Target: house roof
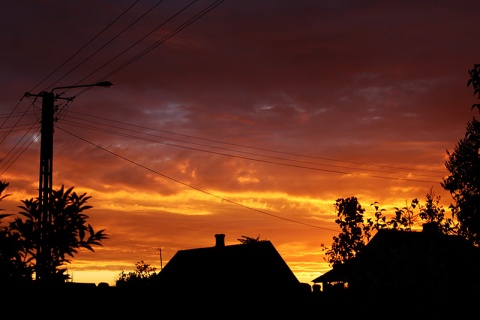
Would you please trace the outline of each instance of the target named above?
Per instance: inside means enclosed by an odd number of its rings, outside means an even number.
[[[179,287],[199,288],[217,288],[221,290],[226,290],[231,287],[236,290],[249,289],[270,290],[276,288],[290,288],[299,284],[298,280],[270,241],[261,241],[249,243],[232,245],[224,245],[223,241],[218,238],[215,246],[195,249],[179,250],[159,273],[159,279],[162,284]]]
[[[385,279],[400,274],[408,275],[408,279],[415,281],[428,278],[439,278],[446,279],[460,275],[469,276],[476,274],[473,270],[478,266],[479,258],[478,250],[463,239],[457,236],[442,234],[438,232],[424,230],[420,232],[383,229],[377,232],[362,252],[353,258],[312,280],[315,283],[324,283],[340,281],[346,282],[357,281],[369,281],[374,278],[379,279]]]

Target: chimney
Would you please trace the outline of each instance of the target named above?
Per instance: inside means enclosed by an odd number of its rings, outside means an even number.
[[[224,238],[225,240],[225,234],[215,234],[216,242],[216,247],[224,247],[225,245]]]

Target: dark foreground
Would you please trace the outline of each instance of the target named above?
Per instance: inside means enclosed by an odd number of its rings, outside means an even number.
[[[370,295],[355,294],[346,292],[327,295],[310,293],[277,296],[258,293],[212,292],[206,290],[199,294],[191,295],[186,292],[168,293],[156,288],[134,288],[101,287],[86,285],[70,285],[54,288],[27,287],[21,288],[3,288],[2,297],[2,310],[4,314],[15,314],[17,318],[39,317],[50,319],[86,318],[95,319],[110,319],[114,317],[171,318],[177,319],[207,317],[211,319],[271,319],[275,318],[308,319],[353,319],[357,318],[382,319],[477,319],[480,315],[480,300],[478,296],[465,294],[452,295],[447,297],[419,296],[415,293],[397,293]]]

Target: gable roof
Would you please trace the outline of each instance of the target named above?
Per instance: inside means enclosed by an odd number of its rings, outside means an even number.
[[[215,290],[222,292],[267,291],[289,289],[299,285],[299,281],[270,241],[260,241],[251,243],[231,245],[226,246],[217,236],[217,244],[212,247],[183,250],[179,250],[158,274],[160,283],[172,289],[177,288],[183,290],[201,290],[208,287],[210,291]]]

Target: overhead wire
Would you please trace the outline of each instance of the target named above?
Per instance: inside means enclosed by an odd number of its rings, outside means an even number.
[[[4,127],[8,120],[12,118],[16,110],[22,101],[23,97],[20,100],[12,110],[8,116],[4,117],[4,120],[1,125],[0,128],[4,128]],[[12,132],[10,131],[1,139],[0,144],[1,145],[9,135]],[[16,124],[18,124],[22,117],[20,117]],[[11,129],[12,131],[15,127],[15,125],[11,127]],[[22,114],[24,115],[27,113],[25,112]]]
[[[209,192],[166,175],[139,163],[90,141],[61,127],[57,124],[55,127],[67,133],[104,151],[124,160],[151,172],[173,181],[182,185],[225,201],[251,210],[283,220],[321,229],[335,232],[339,231],[306,223],[300,221],[287,218],[250,207],[214,194]],[[99,128],[93,127],[93,129],[98,129],[99,131],[116,134],[132,138],[131,135],[113,131],[105,131]],[[433,183],[430,181],[425,181],[410,179],[410,181],[423,182]],[[79,126],[89,129],[92,129],[92,126],[84,125]],[[261,161],[262,160],[239,157],[249,160]],[[330,170],[321,170],[338,173],[346,173]],[[158,140],[149,140],[147,141],[158,143]],[[389,177],[376,176],[372,176],[378,178],[387,178]],[[262,162],[273,163],[275,162],[267,161]],[[406,179],[397,179],[395,180],[408,180]],[[223,155],[232,156],[227,154],[220,154]],[[302,166],[293,166],[297,168]],[[67,120],[67,124],[70,124]],[[289,165],[287,164],[281,164],[283,165]],[[275,163],[276,164],[280,164],[282,163]],[[139,138],[134,136],[133,136],[135,138]]]
[[[55,82],[56,83],[58,82],[68,75],[81,66],[102,50],[116,39],[137,23],[143,18],[160,4],[165,0],[160,0],[148,10],[122,30],[118,33],[112,38],[101,46],[82,61],[76,65],[76,66]],[[79,80],[72,85],[78,85],[95,72],[94,72],[89,75]],[[138,1],[136,1],[133,5],[128,8],[122,15],[132,8]],[[107,26],[108,29],[111,25],[120,18],[118,16],[112,23]],[[107,65],[110,61],[101,66],[98,70],[102,68]],[[88,90],[88,87],[82,90],[84,91]],[[106,27],[102,32],[102,34],[105,29],[106,31]],[[122,55],[125,51],[119,55]],[[90,41],[87,45],[92,42]]]
[[[144,50],[139,54],[132,58],[105,76],[103,79],[105,79],[114,74],[115,74],[124,68],[137,60],[157,47],[162,44],[169,39],[205,15],[225,1],[226,0],[217,0],[206,8],[205,8],[193,17],[189,19],[184,23],[175,29],[158,41]]]
[[[54,74],[60,70],[64,66],[81,52],[92,43],[102,34],[107,30],[115,23],[124,15],[134,7],[140,0],[136,0],[126,9],[118,16],[86,43],[71,56],[67,59],[32,88],[29,92],[32,92]],[[47,89],[52,87],[79,66],[78,65],[74,69],[69,71],[60,78],[50,85]],[[93,55],[91,55],[86,59],[82,63],[86,62],[86,60],[90,59]]]
[[[1,175],[7,171],[13,164],[28,148],[34,140],[32,140],[27,146],[27,136],[36,125],[39,128],[40,125],[36,122],[33,122],[30,126],[26,133],[18,139],[16,143],[10,149],[0,160],[0,170],[2,170],[0,174]],[[25,130],[22,128],[18,129],[20,121],[29,115],[29,111],[34,105],[33,101],[29,106],[24,112],[20,113],[14,113],[24,98],[22,97],[10,114],[6,116],[0,128],[5,129],[5,123],[13,117],[18,117],[17,121],[10,127],[6,128],[7,129],[0,142],[0,146],[14,131]],[[24,140],[23,144],[20,143]]]
[[[97,38],[102,34],[108,29],[124,15],[129,11],[130,11],[133,6],[137,4],[140,0],[137,0],[125,10],[121,14],[98,33],[84,45],[55,69],[51,72],[31,89],[30,92],[34,90],[56,73],[64,66],[88,46]],[[0,163],[7,159],[9,154],[19,154],[5,169],[2,173],[4,173],[18,158],[25,150],[21,151],[17,151],[13,152],[13,150],[19,146],[21,140],[25,138],[25,135],[16,143],[12,149],[8,151],[7,156],[1,159]],[[24,94],[9,116],[5,118],[0,128],[3,128],[5,124],[11,117],[22,101],[25,96]],[[19,119],[16,124],[12,126],[10,131],[5,134],[0,142],[2,144],[11,132],[15,131],[18,124],[21,119]],[[50,88],[62,79],[73,71],[72,69],[63,76],[48,87]],[[33,142],[36,138],[35,136],[31,141]],[[24,144],[22,145],[26,148],[29,148]],[[28,109],[23,113],[26,114]],[[34,103],[32,101],[31,107]],[[92,55],[88,58],[90,58],[94,55]],[[86,61],[84,59],[83,63]]]
[[[56,73],[69,62],[81,52],[95,40],[135,6],[140,0],[136,0],[118,16],[78,50],[44,78],[31,89],[30,91],[34,90]],[[91,58],[101,50],[98,50],[92,54],[85,59],[73,69],[67,72],[53,83],[48,88],[52,87],[62,79],[71,73],[77,68]],[[126,30],[132,26],[159,4],[165,0],[160,0],[156,5],[146,12],[132,24],[121,32],[113,39],[106,43],[102,48],[103,48]],[[0,144],[7,138],[12,131],[14,131],[17,126],[20,118],[15,126],[11,127],[11,131],[4,135],[2,140]],[[14,148],[18,147],[21,139],[15,145],[7,154],[8,155],[13,152]],[[24,95],[13,111],[10,113],[13,114],[18,106],[25,96]],[[2,124],[5,124],[11,117],[7,117]],[[63,104],[63,109],[67,104]],[[18,154],[17,150],[14,154]],[[0,161],[2,161],[6,158],[4,158]],[[32,105],[35,103],[33,101]],[[70,101],[74,99],[72,98]],[[22,154],[23,152],[19,153]]]
[[[160,142],[156,140],[136,136],[129,134],[122,133],[109,130],[104,130],[91,126],[78,124],[70,121],[64,121],[64,123],[88,129],[125,137],[140,140],[162,144],[174,147],[209,153],[224,156],[259,162],[270,164],[274,164],[302,169],[306,169],[333,173],[357,175],[359,173],[352,172],[328,169],[304,166],[305,165],[297,165],[289,163],[284,163],[242,156],[202,149],[166,142]],[[434,183],[438,183],[438,181],[423,180],[417,179],[392,177],[368,174],[363,175],[374,178],[402,181]],[[207,147],[226,150],[234,152],[247,154],[294,162],[306,163],[303,161],[276,157],[245,152],[243,151],[230,150],[225,148],[221,148],[212,146]],[[310,163],[311,164],[334,167],[336,166],[334,165]],[[357,168],[357,170],[369,170],[369,169]],[[348,169],[353,169],[351,168],[338,166],[338,167]],[[376,171],[371,168],[370,171]],[[183,141],[183,142],[190,143],[190,142]]]
[[[115,19],[104,28],[100,32],[84,45],[73,55],[64,62],[35,86],[31,91],[32,91],[43,83],[54,74],[58,72],[65,65],[81,52],[97,38],[108,29],[124,15],[134,7],[140,0],[137,0],[125,10]],[[217,1],[206,9],[205,9],[199,14],[197,14],[179,29],[177,29],[175,33],[189,25],[194,21],[198,20],[202,16],[217,6],[224,1]],[[137,23],[157,6],[165,0],[160,0],[155,5],[145,12],[126,28],[116,35],[114,39],[121,35],[128,29]],[[194,0],[166,21],[169,21],[198,0]],[[61,114],[65,110],[69,103],[65,103],[56,110],[56,114]],[[122,69],[127,65],[138,59],[146,53],[144,50],[141,55],[136,57],[116,71],[117,72]],[[79,64],[75,68],[77,68],[98,53],[100,50],[97,51]],[[70,70],[52,84],[49,88],[72,72],[74,70]],[[113,39],[112,39],[102,46],[101,49],[106,47]],[[162,43],[166,40],[164,38],[163,41],[156,43],[155,47]],[[152,31],[145,36],[141,40],[145,39],[149,35],[153,33]],[[154,47],[148,47],[148,51],[152,50]],[[75,97],[71,97],[69,101],[73,101]],[[170,34],[167,38],[170,38],[174,34]],[[140,43],[137,40],[134,45]],[[105,67],[110,61],[102,66]],[[83,80],[83,79],[75,83],[77,84]],[[166,23],[163,23],[159,26],[163,26]],[[132,47],[130,45],[127,50]],[[158,30],[158,27],[153,30]],[[4,139],[9,135],[7,134]],[[15,130],[13,126],[12,130]],[[4,123],[8,120],[7,118]]]
[[[254,208],[250,207],[234,201],[217,195],[181,181],[159,172],[141,164],[118,154],[90,141],[79,136],[57,125],[56,128],[77,138],[96,147],[121,159],[144,169],[158,175],[182,185],[195,190],[230,203],[236,205],[243,207],[247,209],[255,211],[259,213],[283,220],[307,226],[330,231],[338,232],[338,230],[322,227],[316,225],[310,224],[287,218],[273,214]]]
[[[397,170],[396,172],[358,167],[356,168],[331,164],[327,164],[288,158],[237,150],[184,140],[147,133],[126,128],[128,126],[176,135],[190,138],[196,140],[205,141],[248,149],[267,151],[271,153],[293,155],[299,157],[315,159],[326,159],[319,157],[314,157],[306,155],[259,148],[237,144],[233,144],[216,140],[205,139],[193,136],[179,134],[169,131],[160,130],[143,126],[138,126],[122,122],[112,121],[122,125],[122,127],[109,125],[104,123],[96,122],[89,119],[87,125],[68,120],[64,118],[62,121],[71,125],[121,136],[136,139],[140,139],[151,142],[160,143],[171,146],[205,152],[257,161],[265,161],[257,159],[238,156],[201,149],[189,147],[173,143],[165,142],[139,137],[131,134],[139,134],[155,138],[158,138],[188,144],[221,150],[273,159],[298,163],[339,168],[393,174],[400,174],[402,169],[408,172],[412,171],[434,173],[434,171],[424,170],[413,168],[404,168],[381,166],[377,167],[393,169]],[[421,182],[436,183],[437,182],[423,180],[372,176],[372,177],[411,181]],[[299,165],[297,166],[289,164],[274,162],[271,163],[296,167],[300,168],[326,171],[330,171]],[[101,129],[91,124],[106,126],[113,130]],[[354,174],[351,172],[331,170],[331,172],[346,174]],[[87,121],[82,118],[73,116],[70,114],[68,118],[72,118],[82,121]],[[417,176],[438,177],[438,175],[431,175],[417,174]],[[374,167],[378,165],[365,163],[358,163],[364,166],[366,165]],[[71,112],[92,118],[96,118],[94,116],[82,114],[77,112]],[[328,161],[336,161],[329,157]],[[111,121],[109,119],[101,118],[97,118],[100,119]],[[340,163],[345,161],[337,160]],[[125,131],[129,133],[120,132]]]
[[[18,159],[26,150],[28,150],[29,146],[40,137],[40,129],[39,131],[38,129],[36,137],[35,135],[33,139],[28,140],[24,140],[22,139],[18,141],[16,146],[23,140],[22,148],[14,152],[12,156],[10,156],[8,161],[3,164],[3,158],[1,162],[2,164],[0,167],[0,175],[3,175]],[[10,154],[14,149],[12,149],[8,152],[6,157],[8,157]],[[26,136],[25,134],[24,137]]]
[[[188,26],[203,16],[225,0],[220,0],[198,13],[192,18],[182,24],[173,31],[170,32],[159,40],[131,58],[107,74],[101,77],[100,80],[105,80],[117,73],[163,43],[174,35]],[[162,27],[186,10],[199,0],[193,0],[169,18],[138,40],[108,61],[78,81],[81,82],[92,76],[123,55],[148,37]],[[82,94],[91,88],[84,88],[78,95]]]

